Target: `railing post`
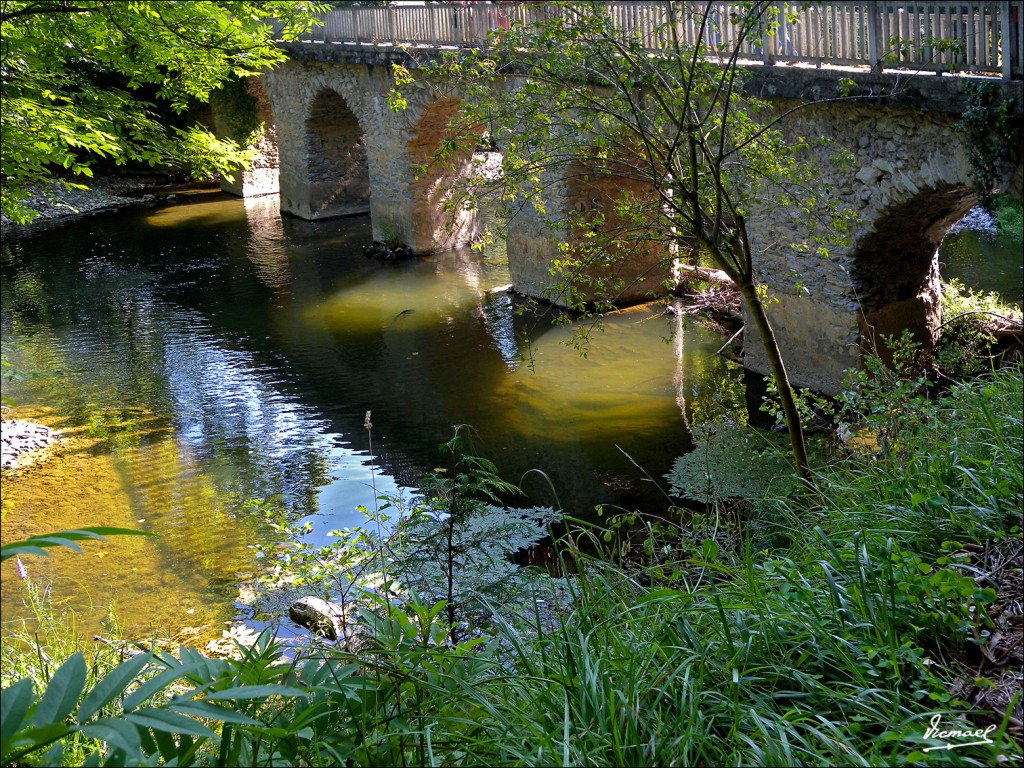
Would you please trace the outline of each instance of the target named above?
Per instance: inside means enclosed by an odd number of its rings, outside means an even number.
[[[775,64],[774,43],[776,35],[769,35],[769,31],[763,15],[759,21],[761,32],[761,40],[763,64],[767,66],[772,66]],[[780,2],[776,7],[779,12],[784,13],[785,9],[780,7]]]
[[[1010,0],[1005,0],[998,4],[1000,16],[1000,53],[1002,78],[1007,81],[1012,79],[1013,52],[1015,47],[1015,42],[1012,32],[1011,18],[1012,10]]]
[[[872,2],[867,4],[868,45],[869,65],[872,72],[877,73],[882,73],[881,51],[882,47],[882,39],[880,11],[877,3]]]
[[[389,3],[387,7],[388,12],[389,30],[390,41],[393,47],[397,47],[397,31],[395,26],[394,13],[394,6]]]

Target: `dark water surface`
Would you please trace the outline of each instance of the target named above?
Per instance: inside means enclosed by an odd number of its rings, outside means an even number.
[[[956,278],[975,291],[998,293],[1005,301],[1020,304],[1024,299],[1024,233],[1013,234],[997,231],[995,219],[981,207],[974,209],[960,222],[956,225],[944,239],[939,250],[940,270],[943,279]]]
[[[237,586],[256,566],[251,544],[274,540],[249,500],[269,500],[312,522],[316,540],[332,529],[362,525],[377,494],[413,494],[420,476],[439,462],[438,445],[451,437],[453,424],[470,424],[479,432],[478,450],[528,493],[514,504],[560,506],[571,515],[591,516],[596,503],[662,509],[662,474],[691,446],[687,421],[743,408],[741,370],[714,353],[723,341],[718,334],[646,308],[609,315],[584,359],[567,344],[573,330],[532,314],[518,315],[512,297],[488,291],[510,281],[503,253],[458,251],[395,265],[366,258],[361,248],[372,240],[369,217],[311,223],[279,217],[275,198],[244,201],[212,194],[194,202],[102,215],[2,244],[2,332],[5,351],[22,378],[4,382],[4,395],[18,405],[14,412],[67,430],[68,440],[57,457],[28,473],[4,479],[3,540],[83,525],[116,525],[154,531],[158,539],[118,539],[27,563],[33,577],[54,580],[53,596],[80,611],[84,630],[89,632],[112,600],[131,635],[197,626],[210,635],[238,615]],[[3,622],[24,614],[19,584],[8,562],[3,569]],[[363,421],[372,411],[372,452]]]

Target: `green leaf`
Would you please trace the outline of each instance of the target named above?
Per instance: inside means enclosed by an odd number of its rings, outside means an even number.
[[[33,722],[36,727],[42,727],[48,724],[62,722],[74,708],[78,701],[84,687],[86,678],[86,666],[83,654],[79,652],[71,656],[53,675],[35,711]]]
[[[6,744],[21,727],[24,722],[27,711],[35,699],[31,681],[27,678],[23,678],[4,690],[0,696],[0,739]],[[2,752],[6,755],[7,749],[5,745]]]
[[[143,653],[130,658],[112,670],[97,684],[91,689],[78,708],[77,719],[80,724],[86,722],[98,711],[116,697],[124,693],[128,686],[137,678],[140,671],[148,664],[152,657],[150,653]]]
[[[104,541],[106,536],[134,535],[139,536],[154,536],[158,534],[138,530],[101,526],[92,526],[79,529],[57,532],[49,534],[28,537],[24,540],[11,543],[0,547],[0,562],[18,554],[37,554],[48,555],[42,548],[57,547],[64,547],[72,549],[78,552],[82,552],[75,542],[86,540],[97,540]]]
[[[172,734],[184,734],[204,738],[213,738],[217,736],[215,732],[191,718],[165,709],[146,707],[125,715],[125,719],[139,727]]]
[[[714,541],[710,539],[703,539],[701,546],[701,554],[703,559],[708,561],[713,560],[717,557],[719,550],[719,545]]]
[[[123,719],[105,718],[81,727],[81,733],[91,738],[98,739],[107,743],[110,747],[122,750],[128,757],[129,761],[141,756],[141,743],[139,735],[134,725]]]
[[[219,706],[199,700],[182,699],[170,701],[166,706],[167,709],[187,715],[209,719],[233,724],[258,726],[263,725],[259,721],[228,708]]]
[[[995,589],[991,588],[985,588],[983,589],[975,590],[972,597],[975,602],[987,605],[992,604],[997,599],[998,595]]]
[[[207,664],[202,661],[180,665],[166,670],[145,682],[125,698],[123,706],[125,712],[130,712],[149,699],[158,692],[165,689],[175,681],[206,668]]]
[[[293,687],[272,684],[268,685],[240,686],[205,695],[205,701],[242,701],[266,698],[270,696],[303,696],[308,695],[307,691]]]
[[[32,727],[22,730],[3,745],[3,762],[6,766],[10,760],[12,753],[27,754],[66,736],[73,732],[73,728],[62,722],[54,722],[40,728]]]

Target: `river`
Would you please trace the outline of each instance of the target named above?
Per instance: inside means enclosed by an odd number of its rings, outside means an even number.
[[[66,431],[65,445],[52,460],[3,482],[3,540],[87,525],[115,525],[155,532],[159,538],[124,538],[86,546],[84,556],[62,551],[26,560],[32,579],[52,581],[55,600],[77,612],[82,631],[93,633],[112,602],[129,635],[168,634],[193,626],[200,635],[216,635],[224,623],[248,617],[237,601],[237,585],[255,571],[253,543],[274,541],[255,501],[289,510],[293,520],[313,523],[312,540],[322,540],[330,529],[360,526],[379,495],[413,495],[419,476],[439,463],[438,447],[462,423],[477,430],[476,449],[526,492],[515,506],[544,505],[592,518],[595,506],[665,508],[663,473],[692,446],[686,421],[743,412],[742,370],[717,354],[722,334],[648,307],[608,315],[584,357],[570,345],[573,327],[552,325],[550,316],[492,289],[510,282],[503,252],[462,250],[389,265],[362,254],[372,235],[368,216],[314,223],[279,217],[274,197],[243,201],[212,193],[187,202],[100,215],[2,244],[2,335],[17,380],[4,380],[4,395],[17,406],[8,416],[30,417]],[[21,588],[9,562],[3,566],[4,625],[24,614]],[[372,413],[372,433],[362,427],[367,410]]]

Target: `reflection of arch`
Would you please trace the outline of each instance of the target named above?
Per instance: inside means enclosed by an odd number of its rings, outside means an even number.
[[[470,242],[477,234],[477,219],[475,210],[446,211],[443,206],[451,197],[450,183],[466,176],[471,170],[476,139],[483,133],[483,127],[467,130],[460,135],[453,135],[449,122],[456,113],[460,102],[455,98],[443,97],[427,104],[416,124],[414,133],[407,143],[408,160],[414,172],[410,187],[412,201],[412,246],[414,251],[421,253],[452,248]],[[435,162],[434,158],[443,140],[453,139],[461,144],[458,153],[443,164]]]
[[[937,251],[945,234],[973,205],[975,197],[966,186],[944,185],[936,189],[926,190],[903,202],[890,207],[876,221],[872,230],[859,244],[853,255],[851,271],[863,313],[862,338],[870,348],[885,352],[880,335],[897,336],[905,329],[911,330],[918,341],[928,345],[939,321]]]
[[[305,139],[309,186],[309,215],[303,218],[315,219],[369,212],[370,183],[366,149],[366,136],[355,115],[342,97],[333,90],[323,89],[314,97],[305,121]]]

